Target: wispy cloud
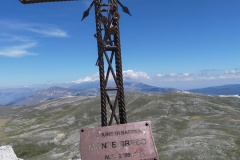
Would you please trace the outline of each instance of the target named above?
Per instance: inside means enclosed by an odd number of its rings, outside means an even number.
[[[66,33],[68,32],[66,32],[61,29],[54,27],[44,28],[40,26],[36,27],[32,26],[32,27],[25,28],[26,30],[34,32],[45,36],[52,37],[68,37],[70,36]]]
[[[34,41],[28,38],[23,36],[19,36],[8,34],[3,34],[5,35],[0,35],[0,42],[9,42],[7,43],[11,42],[9,43],[17,42],[21,42],[26,43],[24,42],[29,42]]]
[[[17,58],[25,56],[33,55],[37,55],[37,54],[30,51],[30,49],[31,49],[37,46],[37,42],[26,37],[22,36],[17,36],[9,34],[1,34],[0,36],[0,40],[2,47],[0,47],[0,56],[10,57],[13,58]]]
[[[69,37],[68,33],[65,31],[53,25],[49,24],[45,24],[29,23],[16,21],[4,20],[0,20],[0,24],[1,28],[5,28],[4,27],[8,29],[19,30],[23,30],[40,34],[41,35],[49,37]]]
[[[2,49],[0,49],[0,56],[10,57],[15,58],[21,57],[29,55],[38,55],[35,53],[33,53],[28,50],[36,46],[36,43],[34,42],[29,42],[31,43],[27,43],[19,45],[12,46],[6,47]]]
[[[33,34],[26,34],[26,32],[32,33],[36,33],[39,35],[46,37],[55,37],[60,38],[69,37],[69,36],[66,31],[63,30],[59,28],[49,24],[45,24],[27,23],[18,21],[4,20],[0,20],[0,43],[1,41],[0,48],[0,56],[15,58],[32,55],[37,55],[37,54],[30,51],[33,48],[37,46],[37,43]],[[19,36],[23,34],[23,33],[27,35],[29,36]]]

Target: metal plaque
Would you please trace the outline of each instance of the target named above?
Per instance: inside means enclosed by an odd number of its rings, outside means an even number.
[[[151,127],[151,121],[142,121],[144,122],[139,122],[116,125],[103,127],[91,128],[85,128],[81,129],[80,140],[80,145],[81,159],[84,160],[159,160],[159,159],[152,134]]]

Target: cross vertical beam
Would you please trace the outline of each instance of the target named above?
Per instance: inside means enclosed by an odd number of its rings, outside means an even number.
[[[119,112],[120,124],[124,124],[127,123],[126,113],[124,97],[123,79],[122,70],[122,66],[121,49],[120,38],[119,25],[119,21],[117,20],[115,21],[116,25],[116,34],[114,36],[114,44],[116,45],[117,49],[115,54],[116,72],[118,85],[119,97],[118,96]],[[117,7],[118,0],[113,0],[113,13],[118,13],[118,5]]]
[[[101,125],[103,126],[107,126],[107,116],[106,99],[105,81],[104,66],[104,62],[102,54],[103,50],[103,47],[101,43],[100,38],[102,37],[101,24],[101,18],[100,20],[101,14],[101,9],[100,4],[101,2],[97,0],[95,0],[95,12],[96,28],[96,32],[98,51],[98,63],[99,69],[100,87],[101,105]]]
[[[122,70],[121,46],[120,42],[119,21],[120,15],[118,11],[118,0],[108,0],[108,3],[103,3],[103,0],[94,0],[95,4],[96,31],[95,37],[97,38],[98,48],[98,59],[97,64],[99,67],[100,86],[101,102],[101,122],[102,126],[112,125],[113,119],[114,118],[117,124],[123,124],[127,123],[124,95],[123,79]],[[115,87],[108,87],[109,77],[111,75],[114,81]],[[111,100],[110,96],[110,92],[115,94],[115,99]],[[107,108],[111,109],[111,115],[109,116],[107,114]],[[116,109],[118,106],[119,117],[116,116]],[[105,72],[104,61],[108,66]],[[115,56],[115,66],[114,68],[113,64],[113,59]],[[108,119],[109,118],[109,123]]]

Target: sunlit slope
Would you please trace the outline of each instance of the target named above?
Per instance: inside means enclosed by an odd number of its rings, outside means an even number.
[[[126,103],[128,122],[151,120],[153,124],[153,132],[156,144],[161,160],[184,159],[194,160],[207,159],[226,160],[230,159],[237,160],[240,158],[240,98],[230,98],[206,96],[194,94],[182,93],[150,94],[130,93],[126,95]],[[0,108],[1,123],[0,128],[0,138],[3,137],[0,144],[12,144],[19,157],[29,160],[52,159],[58,159],[58,160],[76,157],[79,157],[79,128],[83,126],[91,127],[100,126],[100,101],[99,97],[72,97],[70,98],[62,98],[33,106],[17,108],[11,107],[6,112],[6,108]],[[2,114],[2,109],[4,109],[6,114]]]

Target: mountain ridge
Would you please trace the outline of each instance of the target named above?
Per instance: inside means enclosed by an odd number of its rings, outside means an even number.
[[[75,84],[69,85],[68,88],[56,86],[54,86],[44,89],[25,88],[9,89],[0,89],[0,105],[7,106],[15,105],[16,106],[33,105],[42,102],[62,97],[73,96],[99,96],[99,81],[95,81],[90,83],[84,82],[85,83]],[[153,86],[147,84],[136,82],[130,82],[126,81],[128,82],[124,82],[124,89],[126,93],[129,92],[152,93],[158,93],[177,92],[182,90],[174,88],[165,88]],[[196,89],[186,90],[186,91],[194,93],[210,95],[240,95],[240,84],[230,84],[232,85],[227,85],[211,87]],[[115,85],[113,81],[110,81],[107,86],[110,87]]]
[[[99,83],[97,80],[96,82],[86,83],[77,84],[71,85],[67,88],[57,86],[53,86],[49,88],[39,90],[35,90],[37,91],[30,94],[24,94],[22,91],[22,97],[20,96],[14,99],[14,98],[9,100],[8,103],[0,103],[0,105],[12,106],[12,105],[16,106],[33,105],[42,102],[55,99],[62,97],[75,96],[97,96],[100,94],[99,89]],[[177,91],[177,89],[171,88],[163,88],[152,86],[146,84],[135,82],[126,82],[124,86],[125,88],[125,92],[134,92],[155,93],[161,93]],[[109,86],[113,86],[114,84],[115,83],[111,82],[107,85]]]
[[[206,94],[213,95],[240,95],[240,84],[229,84],[225,85],[217,86],[202,88],[199,89],[195,89],[187,90],[194,93]]]

